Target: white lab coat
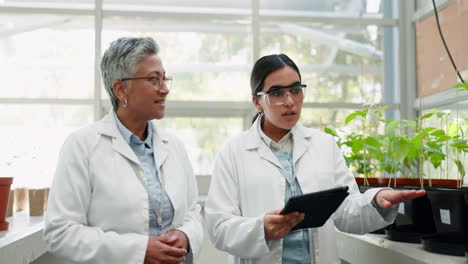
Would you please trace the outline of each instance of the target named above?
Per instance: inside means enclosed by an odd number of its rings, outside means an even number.
[[[63,145],[51,190],[45,221],[44,235],[49,251],[74,263],[106,263],[139,264],[144,262],[149,235],[148,195],[145,187],[146,177],[138,159],[117,128],[113,113],[108,115],[101,120],[72,134]],[[190,247],[194,259],[198,258],[203,239],[203,221],[197,201],[198,194],[196,181],[185,149],[179,140],[152,125],[154,136],[153,142],[155,161],[159,175],[163,177],[165,189],[173,205],[175,213],[172,224],[173,228],[183,231],[189,239]],[[192,262],[187,258],[186,263]]]
[[[284,207],[285,193],[285,179],[279,162],[273,153],[262,140],[257,128],[258,118],[251,128],[230,140],[220,151],[216,161],[205,209],[205,215],[208,232],[216,248],[228,252],[230,263],[250,264],[254,263],[263,264],[282,263],[282,240],[265,242],[263,217],[266,213]],[[396,216],[396,208],[392,209],[384,219],[371,203],[378,189],[373,189],[361,195],[354,179],[347,166],[342,154],[332,137],[315,129],[306,128],[298,124],[292,129],[293,137],[293,158],[295,174],[304,193],[308,193],[344,185],[348,185],[350,194],[332,217],[322,227],[309,229],[309,239],[314,247],[315,263],[339,263],[337,248],[335,227],[344,232],[363,234],[391,224]]]

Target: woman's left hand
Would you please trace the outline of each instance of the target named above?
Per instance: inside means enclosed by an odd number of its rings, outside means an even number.
[[[177,230],[173,229],[164,234],[160,236],[162,242],[168,245],[179,248],[186,249],[188,253],[188,239],[185,233],[179,230]]]
[[[427,192],[424,190],[394,190],[385,189],[378,191],[374,198],[374,200],[379,207],[387,209],[391,207],[392,205],[400,203],[407,201],[424,196]]]

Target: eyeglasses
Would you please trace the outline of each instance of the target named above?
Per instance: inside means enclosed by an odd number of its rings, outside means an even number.
[[[156,90],[161,90],[163,83],[167,89],[170,90],[172,85],[173,78],[171,77],[163,77],[163,78],[156,76],[151,76],[147,77],[142,77],[124,78],[119,80],[121,81],[134,80],[138,80],[143,79],[151,82]]]
[[[264,92],[257,92],[256,95],[259,96],[265,96],[268,105],[282,105],[286,104],[288,94],[295,102],[300,102],[304,100],[305,95],[305,91],[306,85],[297,82],[287,86],[272,86],[268,91]]]

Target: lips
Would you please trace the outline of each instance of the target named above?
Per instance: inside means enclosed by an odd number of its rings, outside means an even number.
[[[165,105],[165,100],[160,100],[158,101],[154,101],[155,104]]]
[[[283,113],[282,116],[292,116],[296,115],[296,112],[294,111],[287,111]]]

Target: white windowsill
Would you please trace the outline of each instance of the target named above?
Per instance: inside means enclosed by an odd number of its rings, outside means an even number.
[[[350,263],[369,264],[379,263],[380,264],[392,264],[396,263],[401,264],[418,264],[433,263],[456,264],[467,264],[468,260],[464,257],[453,256],[433,253],[423,250],[421,244],[397,242],[386,239],[384,235],[369,234],[363,235],[357,235],[338,232],[338,249],[341,259]]]
[[[9,217],[5,220],[10,223],[8,231],[0,231],[0,260],[5,261],[9,264],[17,264],[30,263],[44,254],[47,250],[46,244],[44,242],[42,236],[42,232],[44,225],[43,216],[29,216],[27,211],[23,211],[21,212],[16,212],[13,217]]]
[[[47,246],[43,239],[42,233],[44,226],[44,216],[28,216],[28,210],[20,212],[16,212],[13,217],[9,217],[5,220],[10,223],[8,231],[0,231],[0,263],[19,264],[30,263],[37,259],[47,252]],[[198,202],[203,208],[206,200],[206,195],[200,195],[198,201]]]
[[[367,235],[356,235],[338,232],[338,246],[340,258],[350,263],[371,264],[371,263],[390,264],[396,263],[403,264],[444,263],[449,264],[464,264],[468,263],[466,258],[432,253],[423,250],[421,244],[404,243],[387,240],[383,235],[365,234]],[[44,225],[43,216],[33,217],[28,216],[26,212],[19,212],[13,217],[6,218],[10,225],[9,231],[0,231],[0,260],[6,260],[8,264],[18,264],[29,263],[35,260],[47,252],[47,247],[42,237],[42,233]],[[204,197],[200,197],[199,202],[203,204]]]

